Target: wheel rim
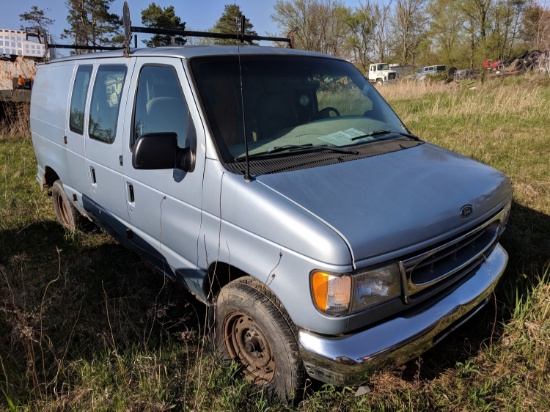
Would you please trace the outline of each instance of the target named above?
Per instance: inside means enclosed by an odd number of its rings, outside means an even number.
[[[228,317],[225,323],[224,332],[224,340],[229,353],[230,357],[239,361],[243,366],[245,375],[255,383],[260,384],[268,383],[273,380],[275,373],[275,363],[272,351],[268,341],[261,328],[250,316],[240,313],[236,313]]]

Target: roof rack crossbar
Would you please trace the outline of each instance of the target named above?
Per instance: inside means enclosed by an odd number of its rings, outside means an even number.
[[[146,33],[151,34],[174,35],[178,35],[184,37],[202,37],[207,38],[230,39],[234,39],[243,41],[274,41],[285,42],[292,46],[292,42],[290,38],[284,37],[262,36],[239,33],[232,34],[230,33],[219,33],[211,32],[193,31],[172,29],[154,28],[130,26],[130,28],[132,33]]]
[[[119,46],[108,46],[78,45],[56,44],[46,43],[47,48],[67,49],[80,50],[96,50],[100,51],[115,50],[119,50],[123,48]]]

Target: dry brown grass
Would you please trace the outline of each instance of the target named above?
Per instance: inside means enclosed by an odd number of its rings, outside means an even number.
[[[548,101],[544,95],[546,87],[541,87],[538,81],[520,83],[503,87],[501,79],[483,83],[477,82],[458,83],[432,82],[404,82],[378,89],[389,102],[398,100],[409,102],[414,105],[426,98],[430,99],[430,109],[421,115],[426,116],[440,116],[445,115],[460,119],[475,119],[482,122],[496,115],[501,116],[520,115],[526,119],[548,116]],[[407,124],[407,117],[402,119]],[[411,112],[404,115],[412,116]]]
[[[30,103],[12,103],[0,102],[0,136],[6,136],[13,137],[18,136],[30,138],[30,127],[29,123],[30,113]]]

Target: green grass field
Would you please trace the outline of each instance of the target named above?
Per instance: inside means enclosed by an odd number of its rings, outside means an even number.
[[[550,411],[550,96],[550,78],[521,77],[477,83],[398,84],[379,88],[414,134],[498,168],[510,176],[515,193],[511,220],[502,242],[510,255],[509,266],[491,304],[468,323],[420,358],[392,371],[382,371],[373,377],[364,396],[355,397],[356,388],[337,388],[313,384],[302,402],[295,406],[281,405],[259,389],[239,378],[233,365],[221,365],[212,354],[203,329],[205,314],[203,308],[183,291],[148,271],[137,257],[97,229],[67,235],[56,222],[50,197],[37,186],[34,154],[28,132],[0,135],[0,410],[56,411],[67,410],[130,411],[205,410],[224,411],[289,410],[312,411],[435,411]]]

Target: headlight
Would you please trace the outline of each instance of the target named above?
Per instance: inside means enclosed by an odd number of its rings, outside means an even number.
[[[363,271],[354,276],[354,288],[353,299],[351,309],[351,313],[357,312],[380,304],[390,300],[401,296],[401,274],[397,263],[386,265],[371,269],[367,271]]]
[[[372,307],[401,296],[401,277],[398,265],[394,263],[359,272],[355,274],[337,274],[320,271],[313,272],[311,276],[311,290],[314,303],[319,310],[327,314],[335,316],[348,315]]]

